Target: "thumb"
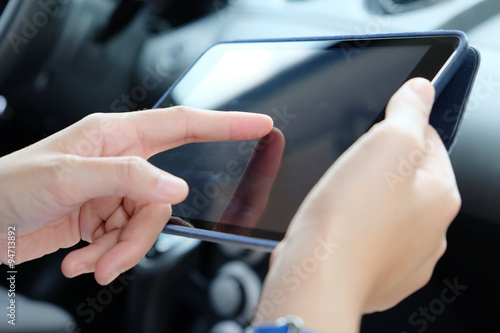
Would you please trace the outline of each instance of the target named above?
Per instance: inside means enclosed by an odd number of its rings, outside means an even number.
[[[428,124],[431,111],[435,96],[434,88],[428,80],[421,78],[415,78],[405,83],[393,96],[389,102],[386,111],[386,116],[385,121],[395,124],[406,132],[411,134],[423,141]]]
[[[60,198],[61,202],[65,202],[69,205],[80,204],[94,198],[110,196],[126,197],[139,202],[158,202],[176,204],[184,200],[188,193],[188,186],[185,181],[166,172],[154,166],[141,157],[134,156],[120,157],[86,157],[74,156],[71,163],[71,167],[60,169],[64,172],[57,173],[57,179],[60,183],[61,192],[65,197]]]

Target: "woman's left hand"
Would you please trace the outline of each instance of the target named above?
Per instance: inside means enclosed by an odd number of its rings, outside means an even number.
[[[96,282],[107,285],[121,273],[137,264],[154,243],[170,216],[171,206],[184,200],[188,192],[188,186],[184,181],[150,164],[147,159],[155,154],[191,142],[257,139],[268,134],[272,128],[272,120],[266,116],[252,113],[207,111],[183,107],[119,114],[94,114],[67,128],[35,144],[0,159],[0,261],[6,263],[8,259],[7,246],[7,235],[9,226],[15,228],[16,264],[39,257],[76,244],[82,239],[91,244],[67,254],[62,264],[62,272],[70,278],[84,273],[95,272]]]

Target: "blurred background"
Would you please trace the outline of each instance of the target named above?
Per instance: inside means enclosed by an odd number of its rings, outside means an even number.
[[[256,38],[323,36],[454,29],[466,31],[471,45],[481,53],[481,65],[466,111],[460,136],[451,156],[463,200],[463,208],[448,234],[449,248],[428,285],[390,311],[366,316],[363,321],[362,332],[498,332],[496,320],[500,307],[499,268],[500,248],[500,94],[500,0],[120,0],[0,0],[0,156],[19,149],[51,134],[93,112],[124,112],[152,107],[177,78],[210,46],[221,41]],[[66,250],[20,266],[16,286],[21,304],[17,327],[0,326],[1,332],[238,332],[251,318],[267,268],[268,254],[166,235],[161,235],[155,246],[140,264],[107,287],[98,286],[91,275],[68,280],[60,272],[60,264]],[[0,283],[6,286],[6,267],[0,268]],[[6,292],[0,289],[0,303],[6,299]]]

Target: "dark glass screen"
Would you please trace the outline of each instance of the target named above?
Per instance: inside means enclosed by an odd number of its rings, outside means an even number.
[[[186,145],[155,156],[150,160],[156,165],[186,180],[190,187],[189,197],[182,203],[173,207],[173,215],[180,217],[194,227],[278,240],[282,239],[288,225],[300,204],[311,188],[334,161],[377,120],[383,119],[383,111],[390,97],[409,77],[422,76],[432,80],[454,50],[456,42],[451,38],[414,39],[355,41],[351,42],[321,41],[225,43],[217,45],[206,52],[169,93],[160,106],[184,105],[206,109],[258,112],[270,115],[274,120],[275,127],[283,133],[285,140],[285,149],[277,175],[269,193],[264,185],[262,196],[269,195],[266,207],[259,219],[242,222],[225,218],[238,188],[240,200],[246,185],[254,194],[259,182],[240,182],[253,151],[257,141],[245,142],[199,143]]]

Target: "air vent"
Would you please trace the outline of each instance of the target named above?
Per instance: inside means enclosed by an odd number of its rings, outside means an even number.
[[[394,14],[395,13],[399,13],[407,11],[419,9],[442,1],[444,0],[379,0],[381,7],[388,13]]]

